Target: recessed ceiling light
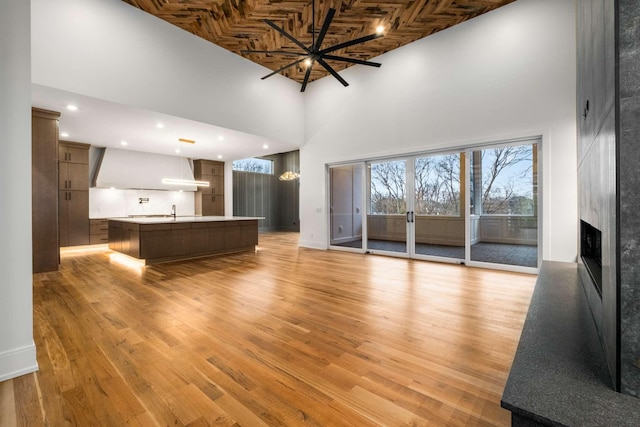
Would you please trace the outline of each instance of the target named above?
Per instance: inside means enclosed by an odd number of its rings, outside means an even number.
[[[269,148],[268,144],[263,144],[262,148],[264,149],[268,149]]]
[[[224,157],[222,155],[218,155],[217,157],[218,159],[222,159]]]
[[[164,124],[162,123],[158,123],[157,122],[156,127],[160,129],[164,128]]]
[[[223,141],[224,140],[224,136],[220,135],[218,138],[219,141]]]
[[[69,135],[69,134],[65,132],[61,132],[63,133],[60,133],[60,136],[65,138],[70,136]]]
[[[66,108],[71,111],[77,111],[78,109],[78,107],[74,105],[70,104],[66,106]]]
[[[385,28],[384,27],[383,25],[379,25],[378,27],[377,25],[376,32],[377,34],[381,34],[383,33]]]
[[[175,149],[175,153],[180,153],[180,149]]]
[[[121,141],[121,145],[126,146],[128,144],[127,141],[123,141],[125,140]]]

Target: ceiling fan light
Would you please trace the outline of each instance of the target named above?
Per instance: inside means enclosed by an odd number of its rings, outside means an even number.
[[[310,58],[306,58],[308,59],[305,59],[304,64],[308,67],[312,65],[312,60]]]
[[[385,29],[386,28],[382,25],[378,25],[376,28],[376,33],[379,34],[383,34]]]

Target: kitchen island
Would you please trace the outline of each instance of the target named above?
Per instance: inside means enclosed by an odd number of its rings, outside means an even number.
[[[108,221],[108,244],[110,249],[143,260],[146,264],[150,264],[201,257],[212,255],[255,250],[258,240],[258,220],[262,218],[252,217],[210,216],[151,216],[147,217],[111,218]]]

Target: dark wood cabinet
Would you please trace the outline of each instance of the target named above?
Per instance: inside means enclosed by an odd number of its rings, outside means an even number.
[[[144,259],[147,264],[199,257],[216,254],[237,252],[251,250],[258,244],[258,219],[211,221],[189,221],[175,222],[171,221],[156,223],[139,223],[134,220],[116,220],[110,219],[108,223],[108,232],[109,248],[133,257]]]
[[[108,243],[108,219],[90,219],[90,244],[104,244]]]
[[[194,176],[196,180],[206,181],[210,183],[209,187],[199,187],[195,194],[195,211],[196,215],[209,216],[224,216],[224,163],[220,162],[200,159],[201,160],[194,160]]]
[[[224,162],[213,161],[207,160],[199,159],[194,161],[194,173],[195,177],[204,175],[213,176],[224,176]]]
[[[88,145],[84,144],[77,143],[65,141],[60,141],[58,152],[58,158],[60,162],[72,163],[85,164],[89,164],[89,156]]]
[[[57,167],[58,145],[58,120],[61,113],[33,108],[32,113],[32,243],[33,269],[34,273],[58,270],[59,261],[58,228],[58,194]]]
[[[224,195],[215,195],[209,194],[202,192],[201,194],[196,193],[195,200],[195,209],[196,215],[211,216],[224,216]]]
[[[58,203],[58,215],[59,245],[63,247],[90,244],[89,203],[89,170],[88,161],[89,145],[65,141],[60,141],[58,148],[58,186],[59,190]]]
[[[88,164],[67,163],[59,162],[58,176],[59,188],[61,190],[73,190],[88,191],[89,173]]]
[[[58,199],[59,237],[60,247],[83,245],[90,243],[89,234],[89,195],[88,191],[60,191]]]

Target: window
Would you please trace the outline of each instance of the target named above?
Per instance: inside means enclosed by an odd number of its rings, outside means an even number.
[[[232,169],[236,171],[240,171],[258,173],[269,174],[273,174],[273,161],[271,160],[259,158],[248,158],[239,160],[233,162]]]
[[[536,166],[534,159],[534,145],[506,146],[474,152],[473,168],[474,186],[474,195],[477,214],[494,215],[523,215],[532,216],[536,215],[534,192],[535,186],[533,172]],[[482,209],[477,209],[479,203]],[[476,193],[481,189],[481,194]]]
[[[419,215],[433,215],[460,216],[460,170],[461,163],[459,154],[448,154],[446,155],[433,155],[416,158],[414,167],[415,181],[415,212]]]
[[[370,214],[404,214],[406,211],[406,162],[403,160],[394,161],[372,162],[370,165]]]

